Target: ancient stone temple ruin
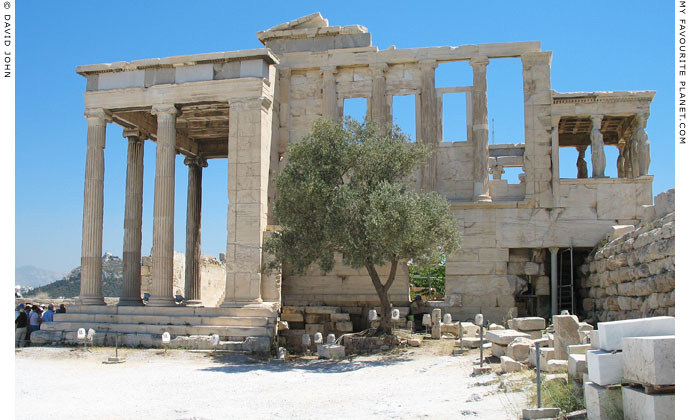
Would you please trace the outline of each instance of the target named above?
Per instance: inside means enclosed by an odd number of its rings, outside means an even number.
[[[551,85],[551,51],[541,51],[539,41],[385,50],[372,46],[370,33],[363,26],[332,26],[318,12],[257,33],[265,48],[79,66],[76,71],[86,79],[85,114],[88,123],[83,231],[80,305],[51,327],[66,339],[77,326],[91,326],[107,340],[112,331],[139,336],[143,344],[157,341],[164,330],[179,337],[195,334],[218,334],[222,340],[244,341],[244,346],[266,348],[284,307],[284,319],[292,318],[291,328],[310,330],[308,315],[340,314],[341,331],[351,330],[354,319],[378,302],[367,273],[339,265],[329,274],[315,269],[303,276],[261,272],[263,238],[277,224],[272,215],[273,179],[285,164],[287,147],[309,133],[313,122],[320,117],[341,118],[349,98],[366,98],[367,117],[380,124],[392,123],[394,97],[411,95],[415,102],[415,138],[429,145],[433,153],[418,174],[416,189],[439,192],[450,201],[462,238],[462,250],[446,258],[446,300],[434,304],[464,320],[479,312],[498,322],[510,314],[547,316],[563,309],[577,312],[577,270],[573,270],[615,225],[636,223],[652,210],[652,176],[648,174],[650,155],[645,127],[654,92],[556,92]],[[104,155],[106,124],[120,125],[128,145],[124,233],[124,285],[118,306],[105,306],[101,290]],[[209,159],[228,159],[226,279],[224,299],[218,307],[200,307],[199,271],[202,173]],[[489,144],[487,69],[493,61],[508,58],[521,59],[524,97],[524,123],[524,144]],[[156,154],[151,298],[143,306],[141,295],[142,162],[144,141],[156,142]],[[184,155],[188,171],[185,307],[173,301],[173,252],[175,155]],[[464,141],[444,141],[442,112],[445,94],[465,94],[467,131]],[[470,86],[436,87],[436,67],[449,62],[465,62],[474,74]],[[407,270],[403,269],[390,294],[395,306],[409,306]],[[619,154],[614,177],[604,176],[606,146],[617,146]],[[577,161],[561,162],[558,153],[568,147],[580,152]],[[577,179],[560,178],[559,165],[577,166]],[[518,184],[501,177],[506,168],[521,168]],[[591,149],[591,169],[584,158],[587,147]]]

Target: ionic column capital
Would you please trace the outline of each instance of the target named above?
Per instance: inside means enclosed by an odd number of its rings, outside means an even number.
[[[102,108],[89,108],[84,111],[84,115],[87,119],[91,120],[96,119],[94,120],[99,120],[103,122],[112,122],[112,115],[110,111]]]
[[[152,106],[151,113],[155,115],[162,115],[160,114],[167,115],[178,116],[180,113],[179,109],[173,104],[156,104]]]
[[[186,157],[184,160],[184,164],[188,166],[193,166],[191,165],[197,166],[203,168],[208,166],[207,160],[205,158],[198,156],[194,156],[192,157]]]
[[[474,57],[470,60],[469,64],[472,66],[475,71],[482,70],[484,70],[489,63],[489,61],[488,57],[484,56],[479,56],[481,57]]]
[[[123,131],[123,137],[131,140],[138,141],[142,141],[146,139],[147,138],[147,134],[140,130],[136,128],[132,129],[124,128]]]

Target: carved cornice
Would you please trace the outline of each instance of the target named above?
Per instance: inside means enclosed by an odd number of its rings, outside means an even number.
[[[230,109],[242,110],[261,109],[266,110],[270,109],[272,103],[271,99],[264,96],[251,98],[243,99],[233,99],[228,101]]]

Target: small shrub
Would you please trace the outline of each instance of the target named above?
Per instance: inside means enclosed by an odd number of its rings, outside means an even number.
[[[560,381],[551,381],[542,385],[542,407],[558,407],[564,413],[585,409],[583,389],[572,384],[565,384]],[[537,406],[537,394],[535,388],[533,393],[530,398],[530,405]]]

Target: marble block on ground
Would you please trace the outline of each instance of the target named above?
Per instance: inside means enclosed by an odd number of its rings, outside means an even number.
[[[512,342],[516,338],[521,337],[525,338],[529,338],[529,335],[515,330],[505,329],[507,330],[494,330],[486,332],[486,340],[496,344],[498,344],[506,346]]]
[[[507,356],[501,356],[500,358],[502,371],[506,373],[518,372],[522,370],[523,366],[522,364],[518,362]]]
[[[317,346],[317,350],[318,356],[330,359],[341,359],[345,357],[345,351],[344,346],[335,344],[321,344]]]
[[[474,337],[479,335],[479,327],[476,325],[470,322],[461,322],[461,325],[463,336],[468,337]]]
[[[623,378],[628,382],[652,385],[675,385],[675,336],[657,336],[655,337],[627,337],[623,339]]]
[[[675,317],[662,316],[660,317],[645,318],[607,322],[601,322],[598,324],[599,336],[599,348],[609,351],[618,350],[622,350],[622,339],[625,337],[639,337],[654,336],[675,335]]]
[[[496,357],[500,357],[506,355],[507,350],[507,346],[494,343],[492,343],[491,352],[492,355]]]
[[[591,345],[589,344],[581,344],[577,345],[571,345],[567,346],[567,352],[569,355],[574,354],[586,354],[586,350],[587,351],[591,349]]]
[[[462,347],[465,348],[479,348],[480,344],[480,339],[475,337],[463,337],[462,340],[459,339],[455,341],[457,347],[461,346],[461,340],[462,342]]]
[[[546,363],[546,367],[545,371],[551,373],[564,373],[568,372],[568,361],[562,360],[552,359],[554,360],[550,360]]]
[[[540,330],[545,329],[546,326],[545,319],[540,317],[522,317],[520,318],[514,318],[512,323],[514,329],[522,331],[527,331]]]
[[[514,360],[519,361],[528,361],[530,352],[530,347],[534,345],[533,341],[529,339],[520,337],[514,340],[507,346],[506,351],[506,355]]]
[[[540,347],[540,366],[541,370],[545,370],[547,362],[554,359],[555,353],[554,349],[551,347]],[[529,365],[536,368],[536,347],[530,347],[530,353],[528,361]]]
[[[600,349],[599,340],[599,331],[597,330],[593,330],[589,332],[590,343],[591,349],[594,350]]]
[[[642,388],[634,388],[625,386],[622,391],[623,397],[623,410],[626,420],[671,420],[675,419],[675,394],[646,394]]]
[[[587,371],[589,376],[589,380],[601,386],[621,383],[623,378],[623,356],[621,352],[613,353],[602,350],[589,350],[586,355],[587,361]]]
[[[558,418],[560,415],[560,408],[543,408],[526,408],[522,410],[522,418],[527,420],[538,419],[547,419]]]
[[[587,371],[586,354],[570,354],[568,357],[568,373],[574,378],[580,381],[582,380],[582,374]]]
[[[602,387],[592,382],[584,382],[584,391],[585,403],[587,411],[588,420],[613,420],[622,418],[623,406],[621,388],[608,388]]]

